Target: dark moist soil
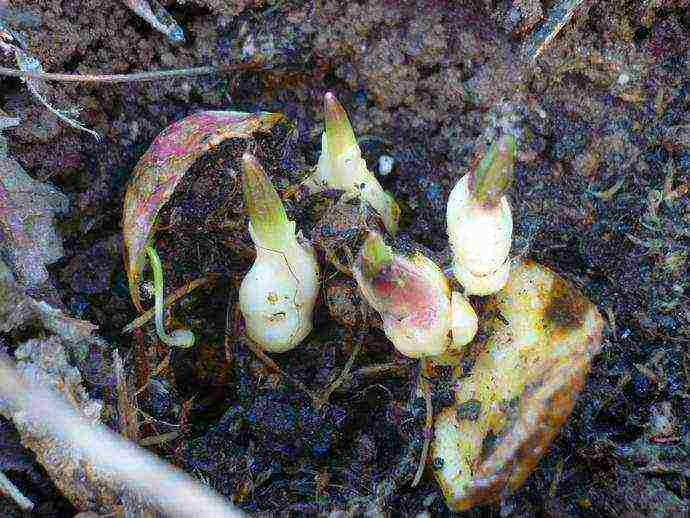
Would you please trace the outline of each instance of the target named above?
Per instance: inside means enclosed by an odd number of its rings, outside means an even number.
[[[550,266],[581,288],[609,319],[607,336],[575,411],[525,486],[501,502],[463,516],[681,516],[687,507],[690,476],[690,300],[687,259],[690,248],[690,203],[687,194],[670,203],[654,203],[661,193],[690,181],[689,5],[685,0],[662,2],[586,2],[539,59],[529,65],[520,51],[553,1],[337,1],[163,1],[186,32],[186,44],[173,45],[115,0],[18,0],[10,3],[10,25],[24,32],[30,51],[48,71],[122,73],[203,65],[253,64],[254,69],[227,75],[121,85],[51,83],[51,101],[58,107],[80,106],[80,120],[103,135],[101,142],[66,126],[31,98],[19,79],[0,80],[0,106],[23,123],[10,133],[10,153],[34,178],[49,179],[71,198],[71,212],[60,222],[66,257],[51,267],[52,279],[69,313],[100,325],[100,333],[123,352],[138,387],[168,351],[155,347],[151,329],[133,337],[119,331],[137,315],[130,302],[121,256],[121,210],[129,173],[154,137],[167,125],[201,109],[282,111],[292,122],[253,142],[230,140],[196,162],[162,214],[156,241],[171,289],[204,275],[218,274],[216,282],[187,296],[172,312],[176,325],[190,325],[199,339],[193,351],[173,351],[170,368],[157,375],[138,404],[151,418],[142,422],[144,436],[181,429],[184,434],[156,451],[206,482],[248,512],[290,510],[296,515],[326,514],[333,510],[388,512],[395,516],[450,515],[429,469],[417,488],[409,487],[421,450],[425,403],[413,397],[418,366],[400,357],[377,329],[366,333],[354,368],[391,363],[384,375],[353,379],[339,388],[319,411],[306,394],[258,360],[242,341],[236,306],[238,284],[254,258],[240,192],[237,157],[250,145],[282,193],[297,184],[316,160],[320,143],[322,94],[331,89],[348,110],[370,168],[376,170],[380,154],[395,158],[394,171],[380,180],[402,205],[401,245],[423,246],[442,261],[448,257],[444,218],[447,193],[508,118],[522,135],[512,199],[517,232],[513,251]],[[342,370],[359,336],[359,301],[349,280],[324,260],[327,248],[343,259],[357,237],[344,213],[334,212],[335,196],[296,197],[287,206],[306,236],[316,240],[327,280],[312,334],[298,349],[275,358],[287,373],[317,393]],[[4,421],[0,422],[1,466],[38,506],[35,516],[70,516],[74,514]],[[109,389],[93,385],[90,390],[110,403]],[[18,515],[9,503],[0,499],[3,517]],[[436,388],[434,408],[443,406],[443,390]]]

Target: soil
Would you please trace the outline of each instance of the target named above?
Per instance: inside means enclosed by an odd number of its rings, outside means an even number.
[[[513,252],[540,261],[576,284],[609,319],[605,340],[574,412],[525,486],[497,503],[462,516],[684,516],[690,500],[690,291],[688,282],[690,147],[690,6],[686,0],[586,2],[537,60],[530,60],[523,50],[554,2],[462,1],[173,1],[162,2],[185,31],[186,42],[175,45],[115,0],[14,0],[8,22],[25,36],[29,50],[49,72],[120,73],[208,65],[252,64],[248,70],[211,76],[128,84],[49,83],[54,106],[82,108],[78,119],[102,135],[101,142],[64,124],[33,99],[19,78],[0,79],[0,107],[23,123],[8,135],[10,153],[34,178],[50,181],[70,198],[70,212],[59,221],[66,256],[48,270],[67,312],[99,325],[99,334],[120,350],[139,387],[166,354],[149,328],[133,335],[120,332],[137,315],[130,301],[121,253],[121,208],[129,174],[154,137],[171,123],[202,109],[283,112],[291,121],[252,143],[230,139],[193,165],[160,217],[156,241],[170,291],[207,274],[218,274],[213,284],[192,292],[173,309],[173,320],[198,334],[195,349],[172,351],[170,363],[139,400],[143,436],[179,430],[181,434],[155,451],[201,479],[248,512],[290,511],[297,516],[332,512],[450,515],[429,468],[417,488],[410,487],[423,443],[424,402],[415,395],[418,365],[399,356],[377,327],[362,335],[360,301],[350,280],[327,261],[327,251],[343,257],[359,236],[341,221],[357,221],[351,214],[331,215],[338,196],[294,197],[286,208],[306,237],[316,241],[327,282],[310,338],[296,350],[273,358],[283,370],[316,393],[338,376],[360,338],[363,344],[353,369],[383,364],[377,376],[357,375],[340,387],[320,409],[290,380],[267,367],[246,346],[236,314],[238,285],[254,258],[238,181],[238,157],[250,145],[282,194],[298,184],[319,156],[323,93],[333,91],[349,113],[369,167],[376,172],[381,154],[394,158],[393,171],[379,179],[403,208],[399,246],[423,247],[441,262],[449,259],[444,210],[449,191],[504,124],[510,124],[521,137],[511,199],[516,227]],[[59,517],[77,514],[18,442],[10,424],[0,419],[1,467],[38,506],[34,516]],[[112,404],[111,388],[92,382],[89,392]],[[2,516],[20,516],[8,501],[0,500]],[[16,345],[19,336],[2,335],[0,341]],[[434,407],[443,404],[441,391],[435,391]],[[659,201],[670,192],[681,193],[672,201]]]

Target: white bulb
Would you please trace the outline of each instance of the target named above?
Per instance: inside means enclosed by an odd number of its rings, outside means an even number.
[[[493,145],[476,169],[460,179],[450,193],[447,208],[447,230],[453,254],[453,264],[455,276],[465,289],[465,294],[486,295],[499,291],[507,282],[509,266],[509,253],[511,248],[513,225],[511,207],[504,192],[510,184],[515,153],[515,139],[511,136],[504,136],[498,143]]]
[[[435,357],[444,354],[451,345],[451,328],[460,340],[471,340],[476,332],[476,313],[464,298],[452,305],[448,281],[436,264],[425,256],[418,254],[408,257],[396,253],[384,243],[380,235],[372,232],[367,238],[360,252],[354,272],[356,280],[364,298],[381,315],[385,334],[401,354],[412,358]],[[458,315],[453,314],[457,309]]]
[[[291,349],[300,343],[312,330],[312,316],[319,289],[319,270],[314,251],[310,244],[298,242],[294,237],[283,250],[274,250],[257,246],[257,255],[254,263],[242,282],[239,294],[240,308],[245,320],[247,335],[264,349],[271,352],[283,352]]]
[[[348,198],[361,197],[379,214],[388,232],[393,235],[397,232],[400,209],[392,196],[385,192],[373,173],[368,170],[365,160],[361,156],[361,152],[349,120],[345,111],[332,93],[326,93],[324,105],[326,128],[322,135],[322,149],[315,173],[304,184],[314,193],[326,188],[343,190]]]
[[[315,253],[312,246],[295,234],[295,223],[289,220],[281,200],[267,175],[253,156],[246,153],[243,157],[243,198],[250,218],[249,231],[256,248],[256,257],[253,265],[243,280],[239,292],[240,309],[244,317],[247,335],[265,350],[272,352],[282,352],[295,348],[312,330],[312,316],[319,289],[319,269]]]

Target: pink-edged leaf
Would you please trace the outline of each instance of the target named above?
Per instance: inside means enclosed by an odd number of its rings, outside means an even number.
[[[161,208],[169,199],[191,164],[210,149],[228,138],[250,138],[254,132],[267,132],[277,123],[286,119],[282,114],[265,112],[249,113],[226,111],[204,111],[189,116],[169,126],[159,134],[135,167],[125,197],[123,213],[123,230],[125,249],[125,262],[129,283],[130,294],[137,309],[142,311],[139,292],[139,280],[145,261],[145,247],[153,232],[156,218]]]

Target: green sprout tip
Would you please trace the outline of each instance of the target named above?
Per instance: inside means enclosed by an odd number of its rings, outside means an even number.
[[[363,243],[361,252],[362,264],[362,271],[366,279],[371,279],[381,272],[382,269],[390,265],[393,259],[392,249],[384,241],[382,236],[377,232],[370,232]]]
[[[516,152],[516,138],[511,135],[503,135],[499,141],[493,144],[472,175],[470,186],[476,200],[485,205],[497,205],[505,192],[510,186],[513,180],[513,170]]]
[[[294,237],[294,229],[291,225],[282,202],[276,190],[255,156],[245,152],[242,158],[243,168],[243,199],[250,218],[252,230],[258,246],[279,250],[283,250],[287,244],[290,238]]]
[[[329,156],[333,157],[337,157],[341,154],[357,144],[353,129],[346,112],[333,93],[329,92],[325,94],[324,101],[325,129]]]

